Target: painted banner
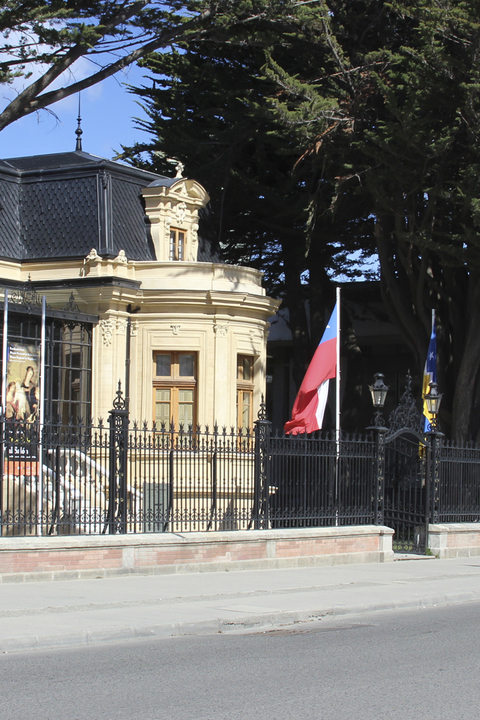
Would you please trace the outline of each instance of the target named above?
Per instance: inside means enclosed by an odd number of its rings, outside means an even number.
[[[17,420],[28,424],[35,423],[39,417],[40,397],[39,372],[40,368],[40,346],[17,343],[9,343],[7,350],[7,374],[5,408],[5,416],[7,420]]]

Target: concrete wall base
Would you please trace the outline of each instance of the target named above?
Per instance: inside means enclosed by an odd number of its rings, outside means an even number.
[[[459,557],[472,557],[480,555],[480,523],[452,523],[450,524],[433,524],[429,525],[429,548],[433,554],[439,558],[444,559]]]
[[[374,562],[383,562],[393,560],[392,542],[393,530],[382,526],[351,526],[347,527],[301,529],[172,534],[89,536],[76,536],[0,538],[0,582],[23,582],[103,577],[127,574],[157,574],[235,570]]]

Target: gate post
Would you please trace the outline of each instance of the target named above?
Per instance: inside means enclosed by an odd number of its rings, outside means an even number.
[[[254,492],[253,513],[254,529],[268,528],[269,484],[268,480],[269,474],[269,441],[271,430],[271,423],[267,418],[266,407],[263,394],[255,426],[255,456],[254,479]]]
[[[113,408],[109,413],[110,434],[109,439],[109,484],[108,523],[110,533],[127,533],[127,457],[128,435],[128,413],[126,401],[121,390],[121,384],[119,380],[117,393],[113,403]]]
[[[387,432],[387,428],[382,425],[384,424],[380,422],[371,428],[373,432],[375,444],[374,477],[374,505],[373,512],[375,525],[384,525],[384,508],[385,486],[385,436]]]

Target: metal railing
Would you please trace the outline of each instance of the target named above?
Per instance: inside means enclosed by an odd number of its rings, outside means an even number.
[[[457,445],[444,441],[438,447],[438,477],[433,500],[434,504],[432,515],[432,522],[480,522],[480,447],[473,445]]]
[[[274,435],[262,409],[252,433],[223,428],[190,428],[131,424],[120,390],[107,424],[83,426],[33,425],[2,419],[1,428],[2,479],[0,497],[0,532],[2,536],[205,531],[318,527],[385,523],[395,527],[399,543],[405,533],[400,523],[409,524],[417,534],[431,522],[480,522],[480,447],[461,447],[443,442],[438,434],[426,440],[424,460],[419,461],[418,443],[411,442],[411,457],[416,458],[415,473],[407,472],[411,464],[404,460],[405,449],[398,444],[385,447],[385,428],[371,428],[370,436],[342,435],[282,436]],[[392,477],[392,451],[394,460],[398,476]]]
[[[374,464],[375,446],[372,440],[353,438],[271,437],[269,423],[260,416],[252,433],[223,428],[187,428],[130,424],[125,405],[118,401],[110,412],[109,423],[78,427],[47,424],[43,427],[3,420],[1,440],[3,463],[0,526],[3,536],[22,535],[132,533],[231,530],[258,528],[303,527],[371,523],[375,521]]]

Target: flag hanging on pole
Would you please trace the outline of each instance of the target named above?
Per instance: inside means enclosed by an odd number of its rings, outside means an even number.
[[[286,423],[284,429],[287,434],[311,433],[322,428],[323,421],[326,404],[328,398],[329,380],[335,378],[337,373],[337,344],[338,340],[337,325],[337,318],[338,302],[337,302],[323,335],[305,375],[295,401],[292,412],[292,419]]]
[[[437,360],[436,337],[435,311],[432,311],[432,329],[430,341],[428,349],[424,372],[422,388],[422,395],[425,396],[429,389],[429,382],[437,382]],[[428,432],[432,429],[431,424],[432,415],[429,414],[425,399],[423,404],[424,424],[424,432]]]

